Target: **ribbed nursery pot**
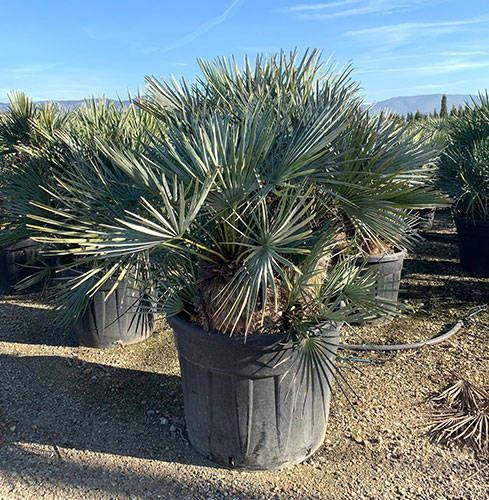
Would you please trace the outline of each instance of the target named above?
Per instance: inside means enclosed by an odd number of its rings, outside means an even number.
[[[140,288],[134,288],[133,284],[134,280],[130,277],[126,277],[121,281],[116,289],[108,295],[114,283],[111,279],[103,285],[92,297],[87,307],[75,321],[73,327],[76,338],[80,345],[98,348],[107,348],[135,343],[145,340],[153,333],[155,319],[150,300],[145,298]]]
[[[403,263],[406,256],[406,251],[402,250],[391,254],[373,255],[369,256],[365,265],[365,269],[375,268],[376,279],[374,287],[372,291],[372,296],[390,301],[394,304],[397,303],[400,285]],[[386,316],[365,322],[366,324],[373,325],[388,324],[393,318],[392,314],[386,314]],[[386,311],[393,313],[395,308],[394,306],[390,307],[386,304]],[[358,265],[362,264],[363,260],[359,258]]]
[[[218,333],[209,333],[194,325],[174,316],[167,320],[173,330],[180,363],[186,422],[189,440],[198,451],[212,461],[224,467],[252,470],[273,470],[296,464],[308,458],[324,442],[330,402],[330,387],[333,380],[333,369],[341,324],[329,323],[322,327],[322,333],[331,344],[331,352],[327,355],[332,367],[327,376],[320,375],[325,394],[323,398],[317,382],[313,388],[309,387],[297,372],[299,353],[290,337],[285,334],[260,335],[252,334],[245,337],[232,337]]]
[[[34,271],[32,267],[39,255],[41,247],[41,244],[31,239],[26,239],[10,244],[0,246],[0,291],[4,292],[8,292],[23,279],[31,275]]]

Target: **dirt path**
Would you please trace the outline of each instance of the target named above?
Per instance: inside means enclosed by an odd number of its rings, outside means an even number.
[[[428,398],[450,383],[449,368],[475,382],[486,386],[489,369],[489,310],[476,315],[477,320],[448,342],[420,351],[410,351],[390,357],[367,354],[353,356],[367,361],[353,363],[361,372],[350,369],[347,375],[359,398],[352,407],[337,390],[324,446],[307,463],[274,473],[245,473],[217,468],[196,453],[186,442],[178,364],[171,333],[162,323],[157,334],[142,344],[106,351],[76,347],[68,332],[54,328],[47,311],[34,296],[0,297],[0,499],[166,499],[398,499],[489,499],[489,462],[465,447],[433,444],[424,433],[423,419],[432,406]],[[418,246],[404,266],[403,297],[411,311],[387,326],[359,329],[360,333],[371,342],[407,342],[430,337],[473,309],[489,303],[489,280],[474,279],[462,272],[458,264],[455,234],[442,216],[435,231],[447,239],[430,239]],[[345,341],[354,338],[345,330]]]

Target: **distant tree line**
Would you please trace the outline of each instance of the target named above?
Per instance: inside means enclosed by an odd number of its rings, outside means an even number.
[[[447,102],[447,96],[444,94],[442,97],[440,106],[440,110],[439,114],[436,107],[432,113],[421,113],[418,109],[415,113],[409,112],[406,116],[406,121],[417,120],[421,120],[432,117],[437,118],[445,118],[449,116],[462,116],[471,111],[469,104],[459,105],[458,108],[453,105],[449,113],[448,111]]]
[[[402,124],[412,121],[419,121],[431,118],[444,118],[458,116],[463,116],[471,111],[469,104],[459,105],[458,108],[454,106],[448,112],[447,101],[447,96],[443,94],[440,105],[440,112],[438,112],[436,106],[432,113],[421,113],[419,109],[415,113],[409,112],[405,115],[393,112],[380,111],[380,114],[391,118]]]

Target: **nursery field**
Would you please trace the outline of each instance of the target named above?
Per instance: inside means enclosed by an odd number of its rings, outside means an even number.
[[[170,329],[161,321],[154,336],[141,344],[104,351],[76,346],[69,333],[52,325],[47,309],[36,295],[0,296],[0,500],[29,499],[264,499],[457,499],[464,500],[489,498],[489,460],[465,445],[436,443],[426,434],[426,424],[434,405],[432,397],[447,387],[458,376],[483,387],[489,380],[489,280],[470,277],[459,268],[455,230],[447,214],[439,214],[432,233],[410,253],[404,268],[401,299],[407,306],[406,312],[389,325],[356,329],[370,343],[405,343],[430,338],[472,312],[485,307],[452,339],[431,347],[389,355],[377,353],[341,354],[364,360],[341,364],[356,394],[349,393],[351,404],[339,390],[335,390],[326,440],[317,453],[304,464],[275,472],[249,473],[218,468],[195,452],[186,439],[178,363]],[[351,331],[343,327],[344,341],[357,342]]]

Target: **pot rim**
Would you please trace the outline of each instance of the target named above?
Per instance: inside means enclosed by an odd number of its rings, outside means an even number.
[[[196,324],[183,319],[177,315],[173,315],[165,318],[172,329],[178,328],[182,329],[191,330],[191,333],[200,335],[204,334],[208,338],[213,339],[213,341],[228,345],[232,343],[245,345],[258,344],[267,345],[279,342],[285,342],[293,340],[293,332],[266,334],[260,334],[252,333],[245,336],[238,336],[220,333],[221,332],[210,332],[206,331],[201,327]],[[327,320],[317,328],[323,328],[327,331],[339,331],[343,325],[343,322],[339,322]]]
[[[367,262],[372,263],[381,263],[404,259],[407,255],[407,249],[402,249],[394,253],[386,254],[388,253],[380,254],[376,254],[368,256],[367,259],[360,257],[356,260],[362,262],[366,260]]]

